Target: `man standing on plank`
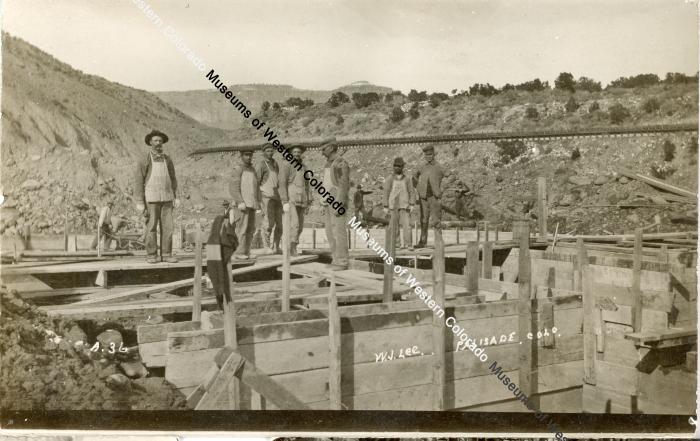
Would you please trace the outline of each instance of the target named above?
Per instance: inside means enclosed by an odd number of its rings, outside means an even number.
[[[285,161],[280,168],[279,185],[279,193],[283,206],[283,212],[290,212],[290,223],[289,227],[290,243],[290,256],[296,256],[299,237],[303,230],[304,222],[304,218],[310,204],[310,190],[309,181],[304,178],[306,167],[302,171],[298,171],[289,161]],[[302,163],[302,158],[304,151],[304,147],[300,146],[293,146],[290,150],[291,154],[300,163]]]
[[[239,224],[236,233],[240,241],[239,245],[234,254],[234,259],[238,259],[243,260],[250,259],[250,249],[253,236],[255,232],[255,216],[256,212],[260,212],[260,192],[258,176],[252,164],[253,151],[241,151],[241,163],[235,168],[232,181],[229,188],[233,203],[240,213]]]
[[[398,224],[403,228],[404,242],[402,249],[408,248],[412,249],[412,237],[410,222],[410,214],[413,210],[415,197],[412,183],[409,180],[404,173],[404,160],[400,156],[394,159],[393,168],[393,173],[386,179],[385,184],[383,203],[385,216],[390,219],[388,215],[391,210],[397,207],[398,217]],[[396,238],[399,239],[399,227],[396,230]]]
[[[336,139],[331,139],[321,145],[323,154],[327,159],[323,182],[329,193],[335,196],[335,201],[339,201],[344,206],[348,206],[349,186],[350,180],[348,163],[339,154]],[[325,203],[325,226],[327,239],[331,250],[332,262],[330,266],[333,271],[339,271],[348,269],[349,263],[349,257],[347,227],[345,216],[340,214],[329,205]]]
[[[420,239],[416,247],[419,248],[425,248],[427,244],[428,228],[429,223],[435,229],[439,231],[442,214],[441,198],[442,190],[441,185],[443,177],[443,171],[439,164],[436,164],[434,148],[432,145],[426,145],[423,149],[425,164],[418,168],[415,174],[414,180],[417,180],[416,188],[420,202],[420,222],[421,228]]]
[[[146,239],[147,263],[158,263],[157,250],[157,237],[158,225],[160,225],[161,239],[161,259],[165,262],[174,263],[178,260],[172,256],[173,208],[179,207],[181,201],[176,197],[177,191],[177,181],[174,166],[170,157],[163,152],[163,145],[169,141],[168,136],[162,132],[153,129],[145,138],[145,143],[151,147],[148,155],[137,162],[135,177],[135,188],[134,192],[137,210],[147,216]]]
[[[263,160],[258,163],[256,171],[260,181],[260,189],[262,196],[262,208],[265,219],[265,223],[263,227],[263,242],[276,254],[281,254],[280,241],[282,234],[282,208],[278,185],[279,179],[279,168],[277,162],[273,159],[274,151],[274,146],[270,143],[266,143],[263,147]]]

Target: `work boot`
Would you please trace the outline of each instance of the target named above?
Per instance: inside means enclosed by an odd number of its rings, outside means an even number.
[[[236,260],[248,260],[250,259],[250,255],[238,254],[234,254],[233,257]]]
[[[178,259],[176,257],[172,256],[164,256],[163,258],[163,262],[170,263],[177,263],[178,261]]]
[[[348,270],[349,266],[349,265],[332,264],[328,267],[332,270],[330,271],[341,271]]]
[[[279,241],[276,241],[273,245],[273,253],[276,254],[282,254],[282,252]]]
[[[295,243],[291,243],[290,246],[289,253],[290,257],[293,257],[298,255],[297,248],[297,244]]]
[[[263,243],[263,248],[271,248],[270,233],[272,233],[264,230],[262,231],[261,232],[261,239]]]
[[[148,256],[146,260],[146,262],[150,264],[154,264],[158,263],[157,257],[155,256]]]

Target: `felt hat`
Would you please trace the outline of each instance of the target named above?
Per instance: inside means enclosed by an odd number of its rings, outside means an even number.
[[[153,130],[145,136],[145,143],[150,146],[150,142],[152,137],[157,136],[161,137],[163,140],[163,144],[167,143],[169,139],[167,135],[160,131],[156,130]]]
[[[320,145],[318,146],[322,149],[323,149],[327,147],[338,147],[337,141],[335,137],[330,137],[332,138],[327,138],[321,141]]]
[[[396,166],[404,167],[405,165],[405,163],[402,157],[396,157],[394,160],[393,165]]]
[[[266,143],[262,146],[261,150],[264,151],[268,149],[274,149],[274,145],[273,147],[272,143]]]
[[[430,152],[434,152],[434,146],[430,144],[422,147],[422,151],[425,153]]]
[[[301,149],[302,152],[304,152],[306,151],[306,147],[304,145],[300,144],[294,144],[288,147],[289,152],[290,151],[296,148]]]

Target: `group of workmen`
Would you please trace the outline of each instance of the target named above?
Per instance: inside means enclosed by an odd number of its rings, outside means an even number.
[[[289,254],[294,257],[298,252],[299,239],[304,227],[304,219],[314,199],[309,181],[303,176],[308,169],[302,160],[305,150],[303,145],[295,145],[288,150],[301,166],[301,170],[288,161],[277,161],[274,157],[276,148],[268,143],[262,147],[263,159],[253,166],[253,150],[240,151],[240,163],[235,167],[229,187],[231,202],[227,205],[235,224],[238,244],[232,259],[251,259],[250,249],[256,229],[256,214],[262,214],[264,219],[262,234],[263,243],[274,253],[281,254],[282,222],[283,213],[289,213]],[[168,136],[155,129],[144,138],[151,151],[136,164],[134,195],[137,210],[147,216],[146,239],[147,262],[158,263],[157,237],[158,225],[161,230],[161,259],[165,262],[177,262],[172,254],[173,208],[179,206],[175,170],[171,158],[163,152],[163,145],[168,142]],[[399,224],[404,232],[403,248],[412,248],[410,217],[417,199],[419,204],[421,232],[417,248],[425,248],[427,240],[428,226],[440,228],[442,210],[440,201],[443,172],[435,160],[435,153],[432,146],[425,146],[423,150],[425,162],[415,173],[413,179],[409,179],[404,172],[405,162],[401,157],[395,158],[391,175],[385,180],[383,202],[385,215],[396,208]],[[349,206],[350,167],[342,156],[336,139],[328,139],[319,146],[327,161],[323,170],[323,184],[331,195],[345,206]],[[326,235],[332,256],[331,269],[335,271],[348,269],[349,258],[346,214],[341,214],[321,199],[324,206],[324,218]]]

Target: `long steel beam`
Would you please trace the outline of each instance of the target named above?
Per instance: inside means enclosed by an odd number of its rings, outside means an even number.
[[[512,132],[494,132],[429,135],[422,135],[394,137],[342,139],[337,140],[339,146],[351,148],[381,146],[439,143],[458,143],[528,140],[545,140],[569,138],[600,137],[631,136],[639,136],[681,132],[697,132],[699,127],[695,124],[676,124],[674,125],[655,125],[631,127],[606,127],[567,131],[561,130],[551,130]],[[260,141],[250,141],[231,145],[200,149],[193,151],[190,156],[221,152],[230,152],[254,150],[259,149],[266,142]],[[323,140],[305,140],[282,142],[288,148],[294,145],[302,145],[308,149],[318,148]]]

